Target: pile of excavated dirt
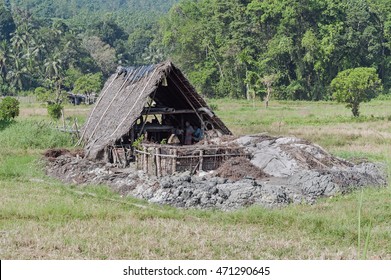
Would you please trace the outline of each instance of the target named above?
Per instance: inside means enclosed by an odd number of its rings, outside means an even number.
[[[110,186],[116,191],[125,196],[131,196],[145,199],[153,203],[168,204],[176,207],[191,208],[231,210],[255,204],[267,207],[278,207],[292,203],[314,203],[318,198],[344,194],[356,189],[364,187],[379,187],[386,186],[386,176],[383,168],[379,165],[367,162],[356,165],[347,161],[334,157],[318,146],[303,140],[291,137],[273,137],[262,135],[256,135],[237,138],[230,137],[215,139],[210,143],[243,146],[248,154],[250,160],[243,158],[234,158],[226,162],[217,171],[190,176],[188,172],[159,178],[147,175],[132,166],[126,169],[121,169],[111,164],[91,162],[82,158],[74,153],[48,153],[47,173],[64,181],[75,184],[105,184]]]
[[[84,152],[83,150],[79,150],[71,151],[67,149],[49,149],[44,153],[45,159],[46,157],[49,161],[53,161],[57,158],[64,155],[79,157],[84,157]]]
[[[238,180],[247,178],[252,179],[261,179],[270,177],[260,169],[252,164],[249,159],[241,157],[235,157],[237,158],[232,158],[223,163],[215,172],[216,176],[233,180]]]

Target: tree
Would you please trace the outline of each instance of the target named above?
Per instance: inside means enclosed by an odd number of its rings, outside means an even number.
[[[7,71],[8,61],[9,63],[10,57],[10,49],[9,44],[5,41],[1,41],[0,44],[0,80],[2,83],[6,83]]]
[[[378,75],[375,68],[369,68],[361,67],[359,68],[348,69],[338,73],[337,77],[333,79],[331,83],[331,87],[333,92],[333,97],[339,102],[347,103],[347,107],[352,109],[353,116],[358,117],[359,115],[359,106],[361,102],[366,102],[377,96],[382,90],[381,81],[378,77]]]
[[[15,32],[15,24],[13,20],[12,16],[9,10],[7,10],[3,4],[0,4],[0,41],[5,40],[9,40],[11,37],[11,33]]]
[[[79,93],[86,94],[90,94],[94,92],[98,92],[101,90],[102,84],[102,75],[101,73],[98,73],[94,74],[89,74],[82,76],[76,80],[75,84],[74,85],[74,92]]]
[[[98,36],[94,36],[84,38],[83,43],[83,47],[90,53],[91,57],[95,60],[97,64],[101,69],[103,73],[107,76],[114,71],[117,65],[116,62],[116,53],[114,48],[107,44],[102,41]]]
[[[265,76],[264,76],[261,81],[266,87],[267,92],[265,98],[265,107],[268,108],[270,98],[273,90],[272,88],[273,84],[277,79],[277,75],[273,74]]]

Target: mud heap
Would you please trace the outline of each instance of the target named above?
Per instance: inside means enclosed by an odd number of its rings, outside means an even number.
[[[131,196],[147,200],[154,203],[165,204],[183,208],[193,208],[231,210],[255,204],[267,207],[278,207],[293,203],[314,203],[318,198],[344,194],[356,189],[364,187],[384,187],[387,183],[384,168],[378,164],[365,162],[356,165],[350,162],[334,157],[319,146],[304,140],[292,137],[272,137],[264,135],[256,135],[237,138],[230,137],[220,138],[208,141],[212,144],[226,145],[239,145],[244,147],[250,158],[234,158],[224,163],[218,170],[207,173],[203,172],[193,175],[188,172],[159,178],[147,175],[132,166],[126,169],[121,169],[111,164],[91,162],[74,153],[67,151],[56,152],[48,151],[47,173],[66,182],[76,184],[103,184],[111,186],[114,190],[125,196]]]

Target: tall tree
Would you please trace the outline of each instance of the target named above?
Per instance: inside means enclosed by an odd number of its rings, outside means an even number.
[[[15,24],[9,9],[2,3],[0,3],[0,41],[4,40],[8,40],[11,38],[11,34],[14,32],[15,28]]]

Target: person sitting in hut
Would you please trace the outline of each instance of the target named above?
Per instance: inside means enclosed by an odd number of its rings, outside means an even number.
[[[185,131],[185,140],[184,144],[186,145],[190,145],[192,144],[193,134],[194,133],[194,129],[188,121],[186,121],[185,126],[186,126]]]
[[[197,126],[193,134],[193,140],[196,142],[198,142],[202,140],[204,136],[203,130],[199,127]]]

